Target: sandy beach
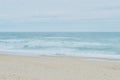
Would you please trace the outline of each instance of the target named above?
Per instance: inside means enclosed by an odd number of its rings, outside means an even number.
[[[79,57],[48,57],[44,56],[36,57],[23,56],[9,55],[2,55],[1,53],[0,58],[0,80],[120,80],[120,62],[116,62],[98,61],[91,61],[83,59]]]

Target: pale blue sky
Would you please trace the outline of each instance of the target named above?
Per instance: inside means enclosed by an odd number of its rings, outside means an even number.
[[[120,0],[0,0],[0,31],[120,31]]]

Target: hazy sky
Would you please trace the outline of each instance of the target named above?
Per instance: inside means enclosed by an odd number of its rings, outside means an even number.
[[[0,31],[120,31],[120,0],[0,0]]]

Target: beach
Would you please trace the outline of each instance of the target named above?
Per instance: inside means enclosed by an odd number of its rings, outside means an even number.
[[[54,56],[40,56],[36,57],[28,56],[21,56],[13,55],[1,54],[0,57],[0,80],[120,80],[120,62],[103,61],[87,60],[87,58],[75,57],[68,57],[58,56],[60,57]]]

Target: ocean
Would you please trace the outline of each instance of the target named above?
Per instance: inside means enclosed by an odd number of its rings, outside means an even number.
[[[90,57],[108,58],[115,58],[120,59],[120,32],[0,32],[0,50],[2,53],[5,52],[9,54],[23,55],[36,56],[44,55],[45,56],[73,56]]]

